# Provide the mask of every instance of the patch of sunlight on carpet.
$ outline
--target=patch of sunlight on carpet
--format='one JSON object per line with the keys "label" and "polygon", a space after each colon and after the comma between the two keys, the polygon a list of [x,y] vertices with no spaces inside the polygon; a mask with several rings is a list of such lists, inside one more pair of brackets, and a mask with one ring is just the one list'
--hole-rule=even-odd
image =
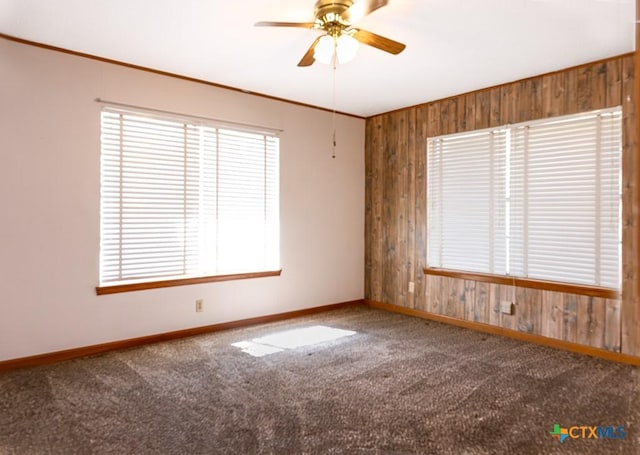
{"label": "patch of sunlight on carpet", "polygon": [[320,325],[303,328],[288,330],[261,337],[250,340],[233,343],[232,346],[238,347],[244,352],[254,356],[259,357],[283,351],[285,349],[293,349],[305,346],[309,346],[336,340],[344,337],[351,336],[358,332],[334,328]]}

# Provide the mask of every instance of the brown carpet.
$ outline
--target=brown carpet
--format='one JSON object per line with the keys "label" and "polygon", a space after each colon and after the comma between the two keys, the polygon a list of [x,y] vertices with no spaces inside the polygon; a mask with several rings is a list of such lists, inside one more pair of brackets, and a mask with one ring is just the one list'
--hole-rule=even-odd
{"label": "brown carpet", "polygon": [[[0,454],[249,454],[253,453],[516,454],[556,453],[561,454],[640,453],[640,369],[363,307],[356,307],[288,321],[211,334],[47,366],[0,374]],[[262,357],[253,357],[232,344],[261,337],[280,331],[316,325],[354,331],[353,335],[314,345],[282,350]],[[568,438],[562,444],[550,435],[556,423],[562,427],[581,426],[623,427],[625,438]]]}

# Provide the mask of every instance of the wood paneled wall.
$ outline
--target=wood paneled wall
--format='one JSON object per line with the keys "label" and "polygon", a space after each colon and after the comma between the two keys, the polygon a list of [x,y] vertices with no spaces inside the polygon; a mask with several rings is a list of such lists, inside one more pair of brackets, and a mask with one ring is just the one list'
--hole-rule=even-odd
{"label": "wood paneled wall", "polygon": [[[636,127],[634,87],[634,56],[626,55],[416,106],[369,118],[366,123],[366,196],[365,297],[370,300],[488,324],[608,350],[640,356],[640,301],[638,297],[638,218],[639,200],[637,167],[639,159],[636,147]],[[423,274],[426,258],[426,141],[428,137],[586,111],[623,105],[623,286],[621,299],[609,299]],[[511,300],[515,297],[517,307],[514,315],[501,314],[499,306],[501,300]],[[409,292],[409,282],[415,283],[414,293]]]}

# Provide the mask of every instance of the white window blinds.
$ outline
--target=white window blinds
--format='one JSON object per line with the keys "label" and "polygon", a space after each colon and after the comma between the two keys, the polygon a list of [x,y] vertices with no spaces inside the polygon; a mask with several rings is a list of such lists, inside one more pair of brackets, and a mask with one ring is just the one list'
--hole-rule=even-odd
{"label": "white window blinds", "polygon": [[428,266],[613,288],[619,289],[621,242],[621,108],[617,108],[514,125],[509,127],[428,139]]}
{"label": "white window blinds", "polygon": [[429,215],[428,263],[433,266],[462,270],[491,273],[505,273],[505,233],[504,212],[505,190],[505,145],[506,135],[504,131],[494,130],[432,139],[428,143],[428,211]]}
{"label": "white window blinds", "polygon": [[101,160],[101,234],[100,285],[136,281],[148,281],[222,274],[274,270],[279,269],[279,139],[268,134],[234,130],[183,120],[110,109],[102,111]]}

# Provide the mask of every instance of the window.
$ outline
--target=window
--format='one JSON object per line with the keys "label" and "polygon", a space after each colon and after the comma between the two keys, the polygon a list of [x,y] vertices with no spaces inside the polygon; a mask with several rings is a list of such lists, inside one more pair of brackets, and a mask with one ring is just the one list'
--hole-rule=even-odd
{"label": "window", "polygon": [[575,115],[518,124],[500,128],[429,138],[427,154],[428,172],[427,197],[428,248],[427,255],[428,267],[485,273],[618,289],[620,284],[621,230],[621,108],[614,108]]}
{"label": "window", "polygon": [[247,130],[238,130],[192,119],[177,118],[105,107],[101,116],[101,201],[100,286],[140,282],[276,270],[279,266],[279,140],[275,135]]}

